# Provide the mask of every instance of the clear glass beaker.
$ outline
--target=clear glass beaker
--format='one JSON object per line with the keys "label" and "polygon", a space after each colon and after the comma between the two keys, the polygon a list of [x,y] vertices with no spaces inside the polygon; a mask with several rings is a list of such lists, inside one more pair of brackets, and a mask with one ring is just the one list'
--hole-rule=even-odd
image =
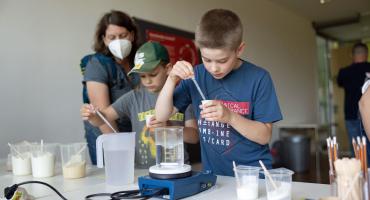
{"label": "clear glass beaker", "polygon": [[156,156],[156,165],[160,167],[169,168],[178,167],[184,165],[184,155],[183,132],[183,127],[163,127],[159,128],[156,128],[155,131]]}

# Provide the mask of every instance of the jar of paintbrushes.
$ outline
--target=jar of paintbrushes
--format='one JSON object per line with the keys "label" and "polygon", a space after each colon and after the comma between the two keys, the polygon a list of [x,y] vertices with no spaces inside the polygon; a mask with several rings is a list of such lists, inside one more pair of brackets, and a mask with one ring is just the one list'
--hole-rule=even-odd
{"label": "jar of paintbrushes", "polygon": [[329,180],[331,188],[331,194],[334,198],[342,200],[369,200],[368,177],[367,160],[366,149],[367,149],[365,137],[361,138],[353,138],[352,142],[355,154],[355,158],[343,158],[339,159],[339,153],[338,144],[335,137],[332,138],[328,137],[327,140],[328,153],[329,167]]}

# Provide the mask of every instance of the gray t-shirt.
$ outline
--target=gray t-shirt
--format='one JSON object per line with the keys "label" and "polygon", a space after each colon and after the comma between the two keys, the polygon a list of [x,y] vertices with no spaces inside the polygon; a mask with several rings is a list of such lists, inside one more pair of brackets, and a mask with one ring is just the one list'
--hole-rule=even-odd
{"label": "gray t-shirt", "polygon": [[[135,167],[140,168],[148,168],[151,166],[155,165],[156,152],[156,148],[154,139],[154,135],[151,136],[147,127],[146,128],[146,123],[145,116],[149,114],[154,114],[154,110],[158,94],[152,93],[148,91],[145,87],[139,86],[138,88],[131,91],[126,94],[118,99],[117,101],[112,104],[113,109],[118,113],[119,117],[128,117],[131,119],[132,129],[136,134],[135,162]],[[185,111],[185,115],[182,113],[176,113],[169,121],[169,126],[184,126],[184,122],[187,120],[194,119],[193,107],[189,106]],[[185,164],[188,160],[188,155],[185,146],[185,151],[184,160]]]}
{"label": "gray t-shirt", "polygon": [[[107,85],[109,89],[110,99],[111,104],[124,94],[128,92],[134,88],[138,84],[139,76],[135,75],[130,76],[130,80],[120,65],[113,60],[112,58],[99,54],[100,58],[99,60],[96,54],[88,61],[84,75],[84,82],[92,81],[102,83]],[[124,117],[117,120],[119,131],[131,131],[130,119],[126,117]]]}

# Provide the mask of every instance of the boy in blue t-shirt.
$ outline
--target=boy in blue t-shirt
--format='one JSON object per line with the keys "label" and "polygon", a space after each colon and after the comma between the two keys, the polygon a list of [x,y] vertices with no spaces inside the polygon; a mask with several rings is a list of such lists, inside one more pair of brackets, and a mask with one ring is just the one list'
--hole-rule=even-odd
{"label": "boy in blue t-shirt", "polygon": [[[272,134],[272,123],[282,119],[281,113],[272,80],[267,71],[249,62],[239,59],[246,45],[242,42],[243,28],[239,17],[231,11],[222,9],[214,9],[207,12],[201,19],[195,33],[195,41],[200,49],[203,63],[194,67],[186,61],[178,61],[174,66],[158,98],[156,105],[156,118],[160,121],[165,121],[178,110],[183,111],[189,104],[193,105],[198,124],[203,168],[205,170],[212,170],[215,174],[233,176],[232,160],[241,165],[259,166],[258,160],[262,160],[267,167],[271,168],[271,157],[268,144]],[[204,94],[206,99],[212,100],[201,105],[202,98],[191,78],[195,78]],[[181,79],[180,85],[176,86]]]}

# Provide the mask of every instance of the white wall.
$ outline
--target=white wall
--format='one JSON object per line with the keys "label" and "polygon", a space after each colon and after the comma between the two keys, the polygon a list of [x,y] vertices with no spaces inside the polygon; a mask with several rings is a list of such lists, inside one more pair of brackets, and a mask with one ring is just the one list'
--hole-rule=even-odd
{"label": "white wall", "polygon": [[226,1],[218,0],[197,1],[193,0],[180,1],[166,0],[147,1],[143,0],[91,0],[87,1],[63,0],[0,0],[0,89],[1,93],[0,108],[0,157],[4,157],[8,150],[6,143],[19,141],[24,139],[32,141],[42,139],[52,142],[61,142],[80,141],[84,140],[82,125],[79,115],[79,108],[81,104],[81,76],[79,70],[79,59],[84,55],[91,52],[92,39],[96,23],[103,13],[111,9],[123,10],[133,16],[189,31],[194,31],[195,26],[201,16],[205,11],[215,7],[232,9],[239,15],[246,29],[245,39],[247,47],[244,57],[264,67],[270,71],[274,80],[286,123],[316,122],[316,101],[315,82],[316,56],[315,35],[309,21],[298,16],[286,9],[266,0],[230,0]]}

